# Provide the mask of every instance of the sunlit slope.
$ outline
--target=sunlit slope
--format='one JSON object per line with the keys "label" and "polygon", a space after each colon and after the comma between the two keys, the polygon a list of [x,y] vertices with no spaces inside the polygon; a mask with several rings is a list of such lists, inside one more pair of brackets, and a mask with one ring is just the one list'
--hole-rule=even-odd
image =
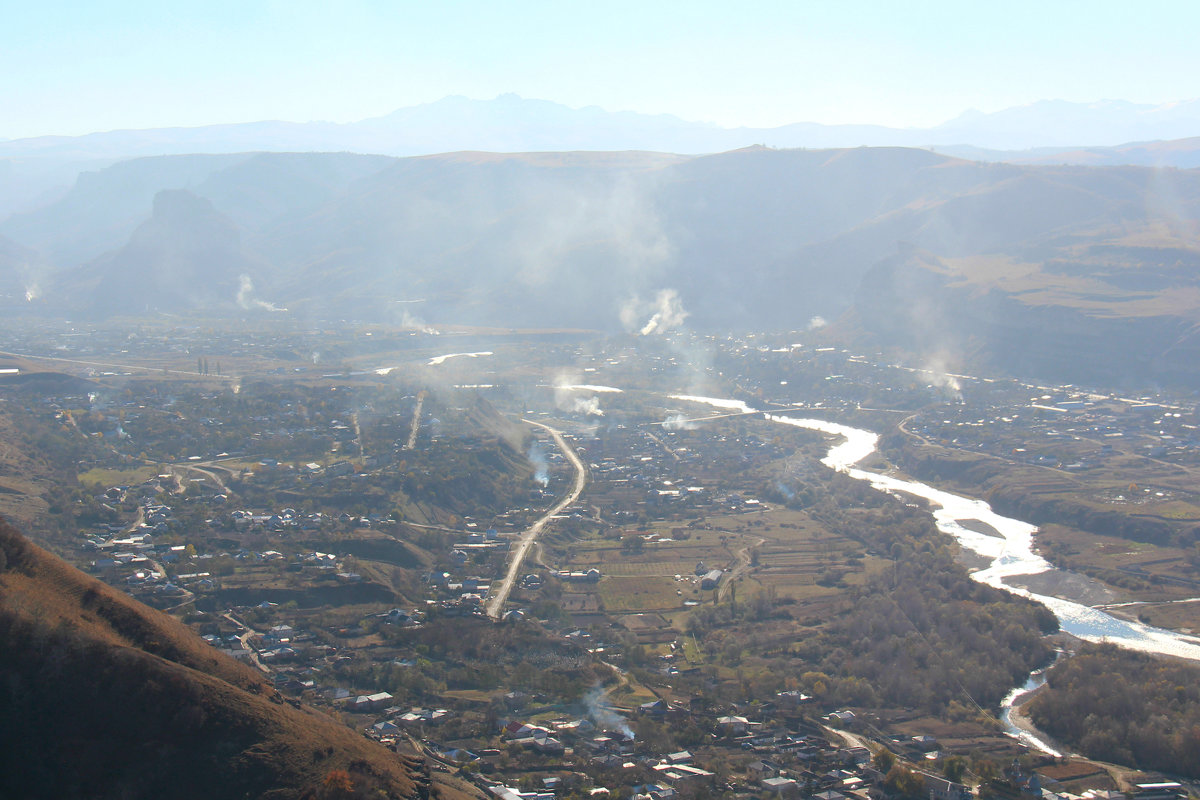
{"label": "sunlit slope", "polygon": [[854,310],[841,326],[950,364],[997,369],[1050,380],[1098,385],[1135,385],[1150,382],[1190,386],[1200,384],[1200,258],[1195,230],[1184,225],[1105,226],[1087,237],[1067,237],[1032,254],[945,257],[911,246],[880,262],[863,281]]}

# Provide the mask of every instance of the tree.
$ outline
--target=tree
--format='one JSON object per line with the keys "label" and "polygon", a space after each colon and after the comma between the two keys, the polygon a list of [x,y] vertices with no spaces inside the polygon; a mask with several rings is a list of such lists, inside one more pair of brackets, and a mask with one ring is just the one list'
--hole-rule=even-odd
{"label": "tree", "polygon": [[327,774],[323,783],[321,797],[337,800],[341,798],[349,798],[353,796],[353,783],[347,771],[340,769],[334,769]]}
{"label": "tree", "polygon": [[893,765],[886,775],[884,783],[886,789],[894,795],[913,800],[917,800],[925,795],[925,789],[923,777],[899,763]]}
{"label": "tree", "polygon": [[985,781],[993,779],[999,774],[999,770],[995,761],[981,753],[976,753],[972,755],[971,767],[973,772],[982,780]]}

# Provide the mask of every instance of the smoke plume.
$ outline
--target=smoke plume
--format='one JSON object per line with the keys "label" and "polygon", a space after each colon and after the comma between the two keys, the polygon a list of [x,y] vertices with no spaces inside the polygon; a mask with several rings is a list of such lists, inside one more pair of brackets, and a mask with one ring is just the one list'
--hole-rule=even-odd
{"label": "smoke plume", "polygon": [[528,454],[528,458],[535,470],[534,479],[537,483],[543,487],[547,486],[549,481],[548,474],[549,465],[540,443],[535,440],[531,445]]}
{"label": "smoke plume", "polygon": [[672,431],[683,430],[692,430],[697,427],[696,423],[689,419],[684,414],[672,414],[662,423],[662,427],[666,430]]}
{"label": "smoke plume", "polygon": [[287,312],[286,308],[278,307],[273,303],[253,298],[254,286],[251,278],[244,274],[239,277],[239,287],[236,296],[237,305],[245,310],[260,309],[272,312]]}
{"label": "smoke plume", "polygon": [[947,373],[946,364],[941,358],[935,358],[926,363],[922,368],[921,372],[935,388],[940,389],[957,402],[962,402],[963,398],[960,384],[957,378]]}
{"label": "smoke plume", "polygon": [[593,396],[586,398],[574,398],[571,410],[573,413],[591,416],[603,416],[604,412],[600,407],[598,397]]}
{"label": "smoke plume", "polygon": [[626,330],[632,332],[636,331],[640,335],[662,334],[680,327],[688,316],[675,289],[661,289],[652,301],[645,301],[636,296],[627,301],[620,311],[620,319]]}
{"label": "smoke plume", "polygon": [[402,313],[401,318],[401,325],[402,329],[407,330],[416,331],[430,335],[439,335],[440,332],[436,329],[429,326],[419,317],[410,313],[406,308]]}
{"label": "smoke plume", "polygon": [[529,201],[537,204],[543,211],[510,230],[512,252],[520,265],[517,278],[524,286],[541,287],[562,280],[567,265],[603,254],[611,281],[636,288],[645,277],[655,273],[674,254],[674,247],[661,226],[644,176],[623,175],[610,182],[604,181],[575,186],[566,190],[547,186]]}
{"label": "smoke plume", "polygon": [[610,389],[610,387],[594,388],[578,383],[582,378],[579,372],[568,370],[562,370],[555,376],[554,385],[555,404],[558,409],[566,412],[591,416],[603,416],[604,413],[600,406],[599,398],[593,393],[585,396],[580,392],[591,392]]}
{"label": "smoke plume", "polygon": [[607,702],[606,694],[600,685],[596,684],[584,695],[583,700],[588,715],[596,725],[602,729],[619,731],[629,738],[634,738],[634,732],[625,719],[615,712]]}

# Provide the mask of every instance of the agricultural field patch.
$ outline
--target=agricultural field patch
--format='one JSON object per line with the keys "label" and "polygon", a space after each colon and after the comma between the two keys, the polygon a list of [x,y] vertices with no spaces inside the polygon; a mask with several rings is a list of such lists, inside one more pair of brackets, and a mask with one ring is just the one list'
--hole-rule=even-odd
{"label": "agricultural field patch", "polygon": [[127,486],[141,483],[153,478],[158,474],[158,470],[150,465],[131,469],[115,469],[93,468],[79,474],[78,479],[80,484],[88,488],[107,487],[121,485]]}
{"label": "agricultural field patch", "polygon": [[1122,599],[1158,602],[1185,599],[1200,594],[1200,581],[1197,577],[1194,552],[1177,547],[1159,545],[1092,533],[1068,526],[1043,525],[1036,537],[1036,548],[1059,566],[1085,573],[1104,582]]}
{"label": "agricultural field patch", "polygon": [[602,579],[597,592],[605,610],[609,612],[622,612],[664,610],[677,608],[682,605],[684,598],[679,595],[680,586],[672,578],[660,577],[626,577],[615,576]]}
{"label": "agricultural field patch", "polygon": [[644,562],[642,563],[615,563],[608,565],[607,574],[614,576],[648,576],[671,577],[677,574],[690,574],[690,565],[683,562]]}

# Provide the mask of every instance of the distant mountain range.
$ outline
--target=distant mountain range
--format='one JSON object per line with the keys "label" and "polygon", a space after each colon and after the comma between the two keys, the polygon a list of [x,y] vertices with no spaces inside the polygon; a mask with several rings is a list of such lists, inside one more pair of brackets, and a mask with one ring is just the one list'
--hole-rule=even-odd
{"label": "distant mountain range", "polygon": [[961,145],[936,148],[937,152],[973,160],[1022,164],[1103,166],[1131,165],[1188,169],[1200,167],[1200,136],[1180,139],[1135,142],[1109,147],[1102,146],[1069,148],[1042,147],[1016,151],[1004,151]]}
{"label": "distant mountain range", "polygon": [[756,145],[784,148],[831,148],[865,146],[921,147],[976,160],[1034,163],[1195,167],[1200,164],[1200,101],[1192,100],[1155,106],[1118,101],[1087,103],[1045,101],[990,113],[971,111],[940,125],[923,129],[900,129],[871,125],[827,125],[803,122],[772,128],[728,128],[671,116],[609,111],[593,106],[579,108],[507,94],[488,101],[451,97],[354,123],[269,121],[184,128],[109,131],[70,137],[52,136],[0,141],[0,218],[44,204],[69,189],[77,173],[144,156],[262,152],[343,152],[403,156],[469,151],[510,152],[615,151],[631,150],[691,154],[716,153]]}
{"label": "distant mountain range", "polygon": [[853,321],[853,331],[920,352],[1065,380],[1159,380],[1200,384],[1200,172],[1139,167],[1089,167],[979,163],[915,148],[780,150],[756,147],[707,156],[589,152],[516,154],[464,153],[408,158],[339,154],[237,154],[134,159],[86,174],[58,201],[0,222],[0,258],[8,280],[7,313],[32,312],[94,316],[197,313],[241,316],[280,313],[306,319],[358,319],[417,326],[455,323],[504,327],[566,327],[618,331],[663,330],[672,319],[699,331],[804,329],[813,317]]}
{"label": "distant mountain range", "polygon": [[508,94],[486,101],[455,96],[354,123],[270,121],[185,128],[111,131],[72,137],[49,136],[0,142],[0,158],[122,159],[150,155],[260,151],[351,152],[406,156],[466,150],[509,152],[592,150],[647,150],[690,154],[718,152],[758,144],[783,148],[817,148],[867,146],[966,146],[1005,151],[1039,148],[1071,149],[1200,136],[1200,99],[1155,106],[1118,101],[1082,103],[1049,100],[989,113],[969,111],[941,125],[923,129],[900,129],[871,125],[831,125],[803,122],[772,128],[726,128],[671,116],[609,111],[593,106],[579,108]]}

